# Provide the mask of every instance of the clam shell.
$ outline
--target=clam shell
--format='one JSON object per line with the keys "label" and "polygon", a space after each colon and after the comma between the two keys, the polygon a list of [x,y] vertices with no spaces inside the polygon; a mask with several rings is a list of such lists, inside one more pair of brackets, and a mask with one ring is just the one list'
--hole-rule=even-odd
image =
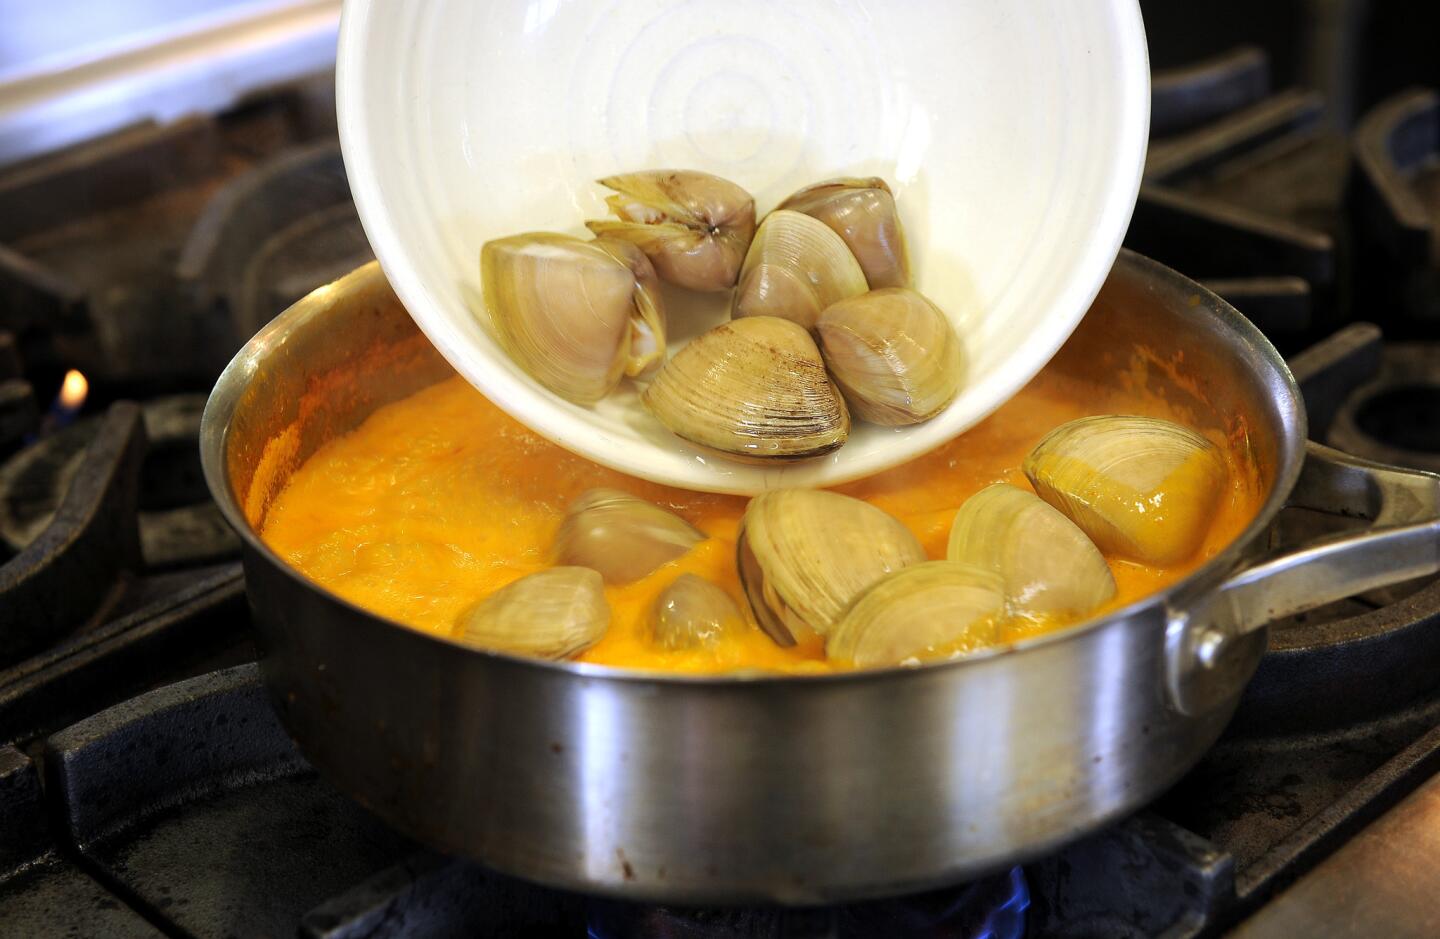
{"label": "clam shell", "polygon": [[[617,383],[628,364],[636,373],[664,353],[664,307],[657,290],[638,280],[632,264],[598,244],[542,231],[487,242],[482,248],[480,265],[484,302],[493,335],[511,359],[548,389],[575,403],[592,404],[605,396]],[[633,362],[637,329],[651,337],[637,346],[652,349]]]}
{"label": "clam shell", "polygon": [[1107,415],[1079,419],[1057,427],[1029,453],[1022,468],[1039,496],[1065,514],[1106,554],[1157,566],[1173,565],[1193,555],[1202,543],[1229,475],[1220,449],[1205,437],[1172,421],[1142,416]]}
{"label": "clam shell", "polygon": [[771,316],[790,320],[809,330],[825,308],[836,301],[863,293],[869,288],[864,273],[843,240],[822,222],[798,212],[779,209],[766,216],[755,236],[741,269],[732,309],[733,317]]}
{"label": "clam shell", "polygon": [[659,647],[670,650],[681,650],[705,647],[712,648],[728,633],[744,627],[744,618],[738,606],[728,593],[717,585],[694,574],[686,573],[679,577],[658,596],[652,609],[649,622],[652,639]]}
{"label": "clam shell", "polygon": [[818,349],[805,330],[783,319],[756,317],[724,323],[689,342],[663,366],[641,396],[644,404],[662,424],[681,438],[731,457],[754,461],[791,460],[821,455],[842,446],[850,430],[850,415],[838,390],[827,374]]}
{"label": "clam shell", "polygon": [[865,668],[917,663],[921,660],[954,656],[993,645],[998,640],[998,627],[1004,611],[1003,584],[1000,575],[976,566],[947,561],[935,561],[910,566],[880,580],[856,600],[830,632],[826,644],[827,657]]}
{"label": "clam shell", "polygon": [[555,567],[522,577],[482,600],[462,616],[458,628],[459,641],[476,647],[555,659],[571,656],[591,646],[604,635],[610,621],[610,610],[603,593],[603,582],[599,572],[579,567]]}
{"label": "clam shell", "polygon": [[824,490],[782,489],[755,496],[746,508],[737,542],[737,563],[744,592],[759,625],[780,645],[789,646],[808,633],[824,636],[854,598],[886,574],[926,560],[925,552],[913,534],[897,520],[867,502]]}
{"label": "clam shell", "polygon": [[595,239],[594,244],[614,257],[630,269],[638,287],[635,296],[636,314],[632,317],[624,373],[634,378],[656,370],[665,358],[667,329],[666,315],[661,298],[660,279],[648,257],[632,243],[604,237]]}
{"label": "clam shell", "polygon": [[706,292],[732,288],[755,231],[756,222],[753,197],[738,185],[719,177],[695,171],[658,170],[616,175],[598,181],[617,192],[605,200],[617,220],[593,220],[585,223],[595,234],[631,242],[648,256],[662,280],[687,288]]}
{"label": "clam shell", "polygon": [[934,416],[953,400],[959,388],[963,370],[961,345],[947,317],[931,302],[916,291],[898,287],[879,289],[839,301],[824,309],[816,323],[816,332],[824,360],[856,417],[881,425],[893,426],[913,424]]}
{"label": "clam shell", "polygon": [[911,286],[911,277],[904,233],[892,193],[883,178],[871,177],[833,179],[807,186],[787,198],[778,208],[801,212],[823,222],[841,237],[854,255],[872,289]]}
{"label": "clam shell", "polygon": [[1083,616],[1112,598],[1117,590],[1114,578],[1102,554],[1075,524],[1033,493],[1002,482],[985,488],[967,499],[955,517],[950,536],[946,559],[991,570],[1002,577],[1008,609],[1015,612]]}
{"label": "clam shell", "polygon": [[580,566],[598,571],[608,584],[625,584],[644,577],[662,565],[681,556],[705,538],[704,534],[671,512],[619,490],[596,488],[584,492],[569,508],[556,537],[554,552],[558,564]]}

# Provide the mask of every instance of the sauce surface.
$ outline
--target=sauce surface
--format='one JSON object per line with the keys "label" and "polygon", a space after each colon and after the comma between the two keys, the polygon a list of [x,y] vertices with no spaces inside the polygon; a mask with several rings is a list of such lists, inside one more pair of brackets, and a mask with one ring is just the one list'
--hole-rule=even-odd
{"label": "sauce surface", "polygon": [[[353,603],[420,630],[451,636],[462,614],[481,598],[521,576],[549,567],[551,544],[568,505],[587,488],[602,486],[624,490],[677,512],[709,537],[690,552],[632,584],[605,588],[613,616],[605,637],[576,660],[631,668],[700,673],[752,668],[788,672],[823,672],[845,667],[826,661],[818,642],[782,650],[752,625],[715,648],[666,652],[648,639],[647,615],[658,594],[683,572],[695,573],[722,586],[744,607],[734,563],[735,538],[746,499],[666,488],[617,473],[570,454],[515,422],[457,376],[379,409],[354,431],[324,445],[294,473],[267,513],[262,537],[276,552],[316,582]],[[1192,423],[1162,400],[1138,391],[1130,381],[1109,389],[1050,369],[980,425],[948,444],[904,466],[837,489],[873,503],[907,524],[932,558],[943,558],[952,518],[968,496],[993,482],[1031,488],[1019,468],[1028,450],[1056,425],[1091,413],[1147,414]],[[1119,589],[1109,608],[1123,606],[1182,578],[1228,545],[1252,519],[1263,498],[1257,476],[1236,442],[1210,434],[1225,454],[1230,477],[1201,550],[1183,563],[1159,569],[1107,557]],[[1001,635],[1005,643],[1070,626],[1070,620],[1009,621]]]}

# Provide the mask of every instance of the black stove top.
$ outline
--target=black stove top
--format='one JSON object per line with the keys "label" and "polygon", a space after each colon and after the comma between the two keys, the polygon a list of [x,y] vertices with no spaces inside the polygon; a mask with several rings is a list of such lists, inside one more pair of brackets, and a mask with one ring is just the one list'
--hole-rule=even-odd
{"label": "black stove top", "polygon": [[[233,350],[286,304],[369,258],[338,156],[327,75],[219,115],[145,126],[0,172],[0,935],[237,936],[1091,937],[1196,937],[1296,921],[1287,897],[1320,891],[1306,876],[1392,835],[1391,807],[1412,806],[1440,774],[1440,579],[1360,595],[1271,626],[1269,650],[1226,736],[1191,774],[1145,811],[1056,854],[972,884],[915,897],[829,909],[665,910],[555,892],[431,853],[387,828],[312,773],[275,720],[255,668],[236,542],[203,490],[195,442],[204,394]],[[1155,62],[1154,132],[1145,182],[1126,244],[1205,282],[1254,320],[1288,356],[1306,396],[1314,438],[1373,459],[1440,471],[1440,97],[1382,52],[1436,64],[1407,37],[1435,15],[1416,11],[1408,27],[1387,10],[1349,21],[1353,4],[1293,4],[1236,11],[1239,31],[1187,14],[1147,10]],[[1341,523],[1287,510],[1271,532],[1278,545]],[[1301,7],[1340,18],[1300,27],[1286,18]]]}

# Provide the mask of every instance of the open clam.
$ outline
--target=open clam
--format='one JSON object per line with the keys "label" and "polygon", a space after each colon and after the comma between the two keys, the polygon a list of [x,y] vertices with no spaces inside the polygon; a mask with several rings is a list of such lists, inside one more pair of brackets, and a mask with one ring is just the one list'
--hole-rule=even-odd
{"label": "open clam", "polygon": [[835,178],[808,186],[788,197],[778,208],[801,212],[823,222],[842,238],[857,260],[872,289],[910,286],[911,280],[904,234],[892,193],[883,178]]}
{"label": "open clam", "polygon": [[868,289],[865,274],[842,238],[823,223],[800,212],[779,209],[765,216],[746,255],[733,301],[733,317],[770,316],[791,320],[808,330],[812,328],[821,311],[836,301],[863,293]]}
{"label": "open clam", "polygon": [[890,426],[912,424],[933,417],[953,399],[959,388],[962,371],[962,349],[948,318],[935,305],[916,291],[898,287],[879,289],[838,301],[825,309],[816,322],[816,334],[826,363],[856,417],[875,423]]}
{"label": "open clam", "polygon": [[781,489],[759,494],[748,504],[737,540],[737,564],[745,595],[761,628],[781,646],[795,645],[797,639],[814,634],[824,636],[854,598],[886,574],[926,560],[925,552],[912,533],[899,521],[867,502],[824,490]]}
{"label": "open clam", "polygon": [[1073,420],[1053,430],[1027,456],[1023,468],[1039,496],[1065,514],[1105,553],[1157,566],[1176,564],[1194,554],[1202,542],[1229,474],[1219,447],[1201,435],[1172,421],[1140,416],[1105,415]]}
{"label": "open clam", "polygon": [[612,390],[624,372],[639,374],[665,354],[665,320],[662,301],[645,261],[622,249],[542,231],[490,241],[482,247],[480,264],[484,301],[495,338],[515,362],[546,387],[574,403],[593,404]]}
{"label": "open clam", "polygon": [[744,617],[730,594],[715,584],[694,574],[686,573],[679,577],[658,596],[651,611],[649,624],[653,641],[663,649],[678,650],[715,646],[725,634],[744,627]]}
{"label": "open clam", "polygon": [[558,563],[589,568],[599,572],[607,583],[614,584],[628,583],[645,576],[664,564],[679,557],[706,537],[676,514],[619,490],[596,488],[584,492],[569,508],[556,537],[554,553]]}
{"label": "open clam", "polygon": [[922,660],[966,653],[994,644],[1004,609],[1003,582],[999,574],[976,566],[949,561],[932,561],[911,566],[882,578],[861,595],[834,626],[826,640],[826,657],[853,663],[860,668],[917,663]]}
{"label": "open clam", "polygon": [[607,177],[598,181],[617,192],[605,200],[617,219],[593,220],[585,223],[595,234],[631,242],[648,256],[662,280],[687,288],[705,291],[725,290],[733,286],[755,231],[756,222],[753,197],[739,186],[719,177],[695,171],[662,170],[638,172]]}
{"label": "open clam", "polygon": [[829,377],[820,354],[809,334],[794,323],[771,317],[756,317],[724,323],[689,342],[663,366],[642,394],[643,403],[661,423],[678,436],[731,457],[757,461],[799,459],[823,454],[842,446],[850,430],[850,415],[838,390]]}
{"label": "open clam", "polygon": [[580,567],[566,566],[539,571],[516,580],[482,600],[460,619],[457,637],[467,644],[483,648],[556,659],[571,656],[591,646],[604,635],[610,620],[610,610],[603,593],[603,580],[598,572]]}
{"label": "open clam", "polygon": [[1116,583],[1102,554],[1072,521],[1029,491],[1004,483],[988,486],[965,501],[954,519],[946,559],[991,570],[1002,578],[1008,608],[1017,612],[1085,615],[1116,594]]}

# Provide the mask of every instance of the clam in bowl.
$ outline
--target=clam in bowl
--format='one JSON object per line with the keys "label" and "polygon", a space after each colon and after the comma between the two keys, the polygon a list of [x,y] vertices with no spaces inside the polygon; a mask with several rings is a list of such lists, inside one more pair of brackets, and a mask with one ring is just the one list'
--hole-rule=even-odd
{"label": "clam in bowl", "polygon": [[[1148,132],[1149,84],[1144,34],[1136,0],[1058,0],[895,3],[635,0],[601,3],[346,0],[336,78],[340,132],[348,176],[366,233],[392,287],[433,344],[467,380],[518,420],[573,452],[631,475],[693,490],[751,493],[778,487],[831,486],[900,464],[953,438],[995,410],[1041,369],[1081,319],[1115,259],[1138,192]],[[489,327],[478,261],[482,244],[522,232],[547,231],[588,238],[584,220],[606,217],[604,177],[655,168],[699,170],[731,180],[753,195],[760,219],[801,187],[832,177],[880,177],[888,182],[906,231],[913,284],[948,317],[961,344],[960,391],[940,413],[920,423],[894,428],[857,419],[843,446],[807,460],[740,462],[690,444],[669,432],[641,403],[647,377],[627,378],[595,404],[575,403],[549,390],[507,355]],[[669,357],[730,315],[730,296],[664,287]]]}

